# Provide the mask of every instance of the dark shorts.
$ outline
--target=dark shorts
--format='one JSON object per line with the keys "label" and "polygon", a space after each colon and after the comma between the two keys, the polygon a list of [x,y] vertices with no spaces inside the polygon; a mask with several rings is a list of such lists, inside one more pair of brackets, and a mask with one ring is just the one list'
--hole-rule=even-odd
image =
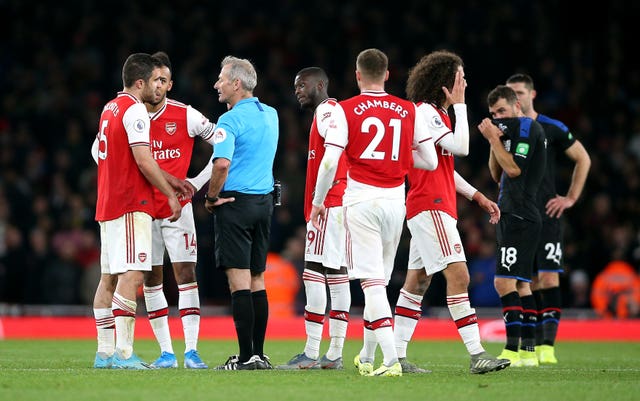
{"label": "dark shorts", "polygon": [[564,271],[562,265],[563,260],[562,223],[560,219],[543,219],[542,228],[534,265],[534,274],[541,272],[554,272],[561,273]]}
{"label": "dark shorts", "polygon": [[503,214],[501,217],[497,227],[496,277],[511,278],[523,281],[530,282],[532,277],[534,260],[541,228],[541,223],[528,220],[509,214]]}
{"label": "dark shorts", "polygon": [[271,193],[264,195],[253,195],[234,192],[222,192],[219,197],[235,197],[235,201],[223,204],[215,209],[214,214],[215,250],[216,268],[223,269],[232,268],[249,269],[253,272],[265,272],[266,261],[270,240],[270,230],[273,211],[273,197]]}

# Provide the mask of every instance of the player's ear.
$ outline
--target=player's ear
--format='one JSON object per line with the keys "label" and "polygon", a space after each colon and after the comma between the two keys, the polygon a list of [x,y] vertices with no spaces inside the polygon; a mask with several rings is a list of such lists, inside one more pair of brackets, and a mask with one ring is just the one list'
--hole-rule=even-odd
{"label": "player's ear", "polygon": [[173,83],[173,82],[174,81],[170,80],[167,86],[167,91],[171,91]]}

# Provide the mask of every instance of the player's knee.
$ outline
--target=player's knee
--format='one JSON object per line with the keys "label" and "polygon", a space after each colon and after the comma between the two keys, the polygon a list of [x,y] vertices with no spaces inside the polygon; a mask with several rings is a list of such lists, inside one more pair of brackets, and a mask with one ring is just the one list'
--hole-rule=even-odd
{"label": "player's knee", "polygon": [[423,296],[429,286],[432,277],[426,275],[424,269],[419,270],[408,270],[403,289],[408,292],[412,294],[419,295]]}
{"label": "player's knee", "polygon": [[546,289],[555,287],[559,286],[559,275],[556,273],[546,273],[544,274],[539,274],[539,288],[542,289]]}

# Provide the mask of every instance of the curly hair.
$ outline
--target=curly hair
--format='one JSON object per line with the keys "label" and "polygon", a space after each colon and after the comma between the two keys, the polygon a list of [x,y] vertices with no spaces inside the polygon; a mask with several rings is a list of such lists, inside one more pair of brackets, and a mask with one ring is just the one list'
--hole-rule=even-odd
{"label": "curly hair", "polygon": [[447,50],[439,50],[422,57],[415,66],[411,68],[406,86],[406,91],[408,99],[414,102],[419,102],[432,103],[438,106],[442,107],[446,101],[446,97],[442,90],[443,85],[451,90],[454,84],[456,72],[460,66],[464,67],[462,59],[456,54]]}

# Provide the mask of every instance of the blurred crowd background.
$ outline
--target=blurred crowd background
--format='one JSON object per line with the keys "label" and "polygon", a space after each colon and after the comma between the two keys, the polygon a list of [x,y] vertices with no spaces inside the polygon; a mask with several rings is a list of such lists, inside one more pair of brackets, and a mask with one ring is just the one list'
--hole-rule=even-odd
{"label": "blurred crowd background", "polygon": [[[3,32],[0,51],[0,304],[49,304],[90,305],[99,275],[99,230],[94,218],[96,191],[96,167],[89,154],[102,106],[122,89],[121,66],[129,53],[165,50],[172,58],[174,87],[169,96],[193,106],[215,121],[224,110],[213,88],[222,58],[228,54],[252,60],[259,74],[255,95],[280,111],[280,141],[274,173],[283,183],[284,205],[276,210],[273,223],[271,251],[302,272],[305,230],[302,208],[310,112],[301,111],[292,91],[295,72],[306,66],[320,66],[330,74],[329,95],[342,100],[357,93],[354,75],[356,54],[365,48],[378,47],[390,57],[390,77],[386,91],[402,97],[408,71],[422,55],[439,48],[458,52],[465,62],[471,142],[470,156],[457,160],[457,171],[495,201],[498,190],[487,169],[488,146],[475,127],[487,114],[486,93],[517,71],[531,74],[539,94],[535,104],[538,111],[563,121],[583,143],[592,157],[592,168],[581,200],[567,213],[565,232],[565,274],[562,278],[564,307],[590,308],[589,290],[598,273],[611,261],[625,261],[638,273],[640,257],[640,70],[635,53],[640,2],[613,0],[589,8],[565,1],[414,1],[396,2],[291,0],[244,2],[190,1],[31,2],[0,0]],[[479,207],[459,198],[459,224],[472,276],[471,297],[476,306],[499,306],[493,286],[495,230]],[[225,276],[214,268],[212,222],[199,192],[194,199],[199,251],[198,274],[202,305],[228,305],[229,297]],[[409,237],[405,235],[398,251],[395,274],[388,288],[393,302],[405,276]],[[436,277],[424,305],[444,305],[443,279]],[[191,171],[198,172],[211,155],[210,146],[198,142]],[[572,164],[560,161],[559,192],[564,195],[571,175]],[[304,297],[299,281],[285,283],[298,291],[297,310],[303,309]],[[169,269],[165,286],[171,302],[176,302]],[[361,291],[353,286],[354,305],[362,303]]]}

